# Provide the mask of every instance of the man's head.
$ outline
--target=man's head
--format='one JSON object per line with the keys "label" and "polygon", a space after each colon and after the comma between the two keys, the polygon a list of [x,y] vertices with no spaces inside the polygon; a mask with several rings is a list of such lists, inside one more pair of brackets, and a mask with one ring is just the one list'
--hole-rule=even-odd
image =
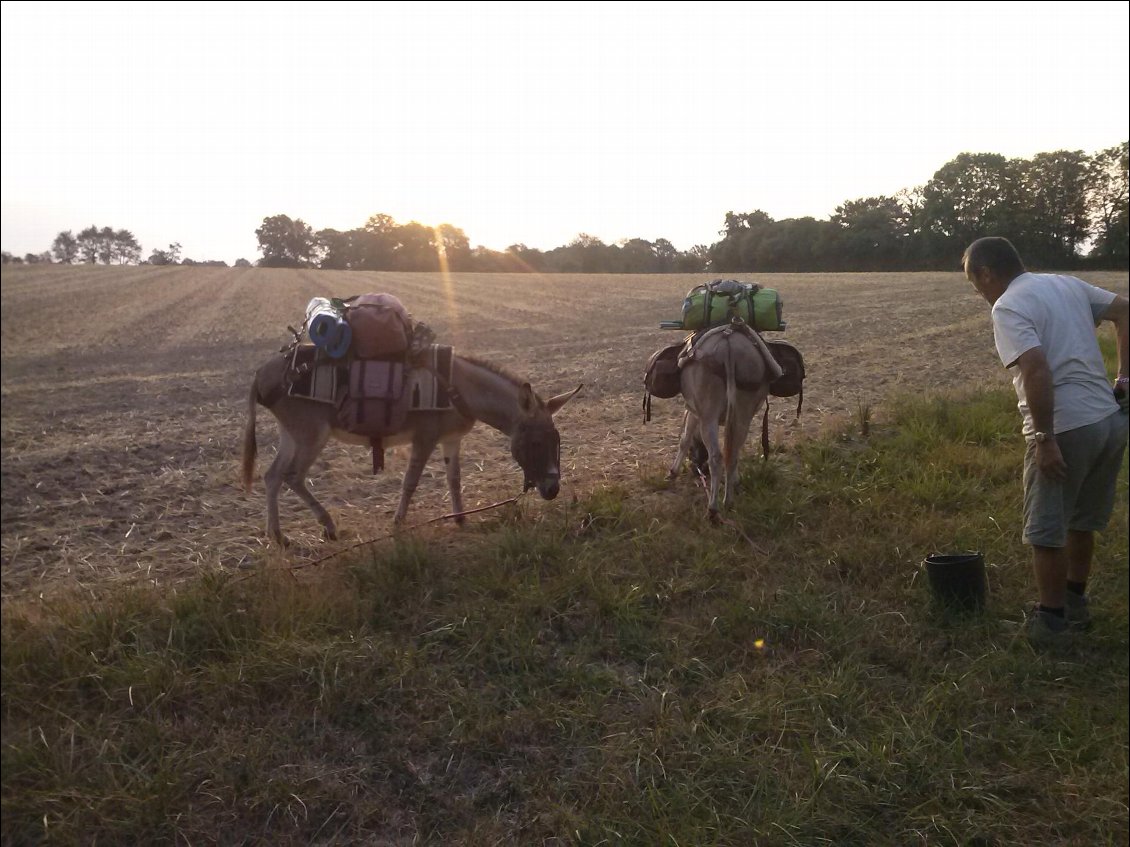
{"label": "man's head", "polygon": [[1019,255],[1012,243],[1003,237],[984,237],[974,241],[964,252],[962,262],[966,277],[990,304],[994,304],[1014,278],[1026,272],[1025,268]]}

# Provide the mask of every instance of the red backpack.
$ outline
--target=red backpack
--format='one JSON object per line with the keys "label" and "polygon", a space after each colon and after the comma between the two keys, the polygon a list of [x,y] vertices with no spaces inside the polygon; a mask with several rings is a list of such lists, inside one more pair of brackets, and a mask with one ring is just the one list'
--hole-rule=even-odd
{"label": "red backpack", "polygon": [[345,317],[349,324],[352,334],[351,353],[354,358],[365,359],[383,358],[403,354],[408,348],[411,335],[411,318],[407,310],[398,298],[391,294],[378,293],[359,295],[345,300]]}

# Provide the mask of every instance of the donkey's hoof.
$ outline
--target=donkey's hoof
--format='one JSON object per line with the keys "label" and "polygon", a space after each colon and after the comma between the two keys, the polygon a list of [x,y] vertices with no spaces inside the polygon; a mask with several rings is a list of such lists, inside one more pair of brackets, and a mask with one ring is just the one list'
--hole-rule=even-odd
{"label": "donkey's hoof", "polygon": [[716,509],[708,509],[707,515],[709,522],[713,525],[719,525],[721,522],[720,512]]}
{"label": "donkey's hoof", "polygon": [[678,477],[678,470],[674,469],[669,469],[666,475],[667,481],[674,480]]}
{"label": "donkey's hoof", "polygon": [[290,547],[292,542],[287,536],[281,534],[273,538],[274,544],[281,549],[286,549]]}
{"label": "donkey's hoof", "polygon": [[323,539],[326,541],[338,541],[338,536],[335,527],[323,527]]}

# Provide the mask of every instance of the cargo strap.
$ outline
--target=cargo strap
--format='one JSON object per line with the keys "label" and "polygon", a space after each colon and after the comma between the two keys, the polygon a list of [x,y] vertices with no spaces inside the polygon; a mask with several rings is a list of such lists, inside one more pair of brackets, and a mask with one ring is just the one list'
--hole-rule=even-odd
{"label": "cargo strap", "polygon": [[437,368],[428,360],[424,366],[434,374],[440,386],[444,389],[452,405],[458,413],[469,420],[478,420],[467,405],[461,393],[452,381],[450,376],[453,364],[454,355],[451,348],[447,348],[449,357],[446,363],[441,362]]}
{"label": "cargo strap", "polygon": [[768,419],[769,407],[768,398],[766,398],[763,419],[762,434],[761,439],[763,451],[763,460],[767,461],[769,453],[769,436]]}

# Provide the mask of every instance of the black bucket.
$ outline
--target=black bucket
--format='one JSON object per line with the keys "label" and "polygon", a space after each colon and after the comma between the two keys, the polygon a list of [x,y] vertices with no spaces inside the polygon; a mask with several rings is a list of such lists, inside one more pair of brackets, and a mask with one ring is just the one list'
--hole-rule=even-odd
{"label": "black bucket", "polygon": [[979,609],[984,605],[987,588],[983,554],[979,552],[967,552],[958,554],[933,554],[927,557],[924,562],[932,591],[937,601],[945,607],[969,611]]}

